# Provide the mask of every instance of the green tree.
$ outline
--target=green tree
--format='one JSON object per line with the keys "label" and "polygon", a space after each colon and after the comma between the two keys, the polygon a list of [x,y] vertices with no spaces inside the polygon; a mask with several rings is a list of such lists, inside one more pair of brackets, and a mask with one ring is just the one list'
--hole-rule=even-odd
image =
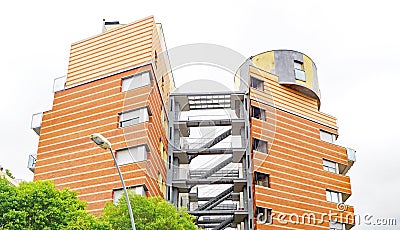
{"label": "green tree", "polygon": [[35,230],[40,229],[46,230],[53,229],[83,230],[90,229],[96,229],[103,230],[110,229],[110,224],[95,217],[90,215],[86,210],[86,203],[77,199],[77,193],[67,189],[57,190],[52,181],[21,182],[18,187],[10,185],[8,181],[4,179],[0,179],[0,228],[12,230],[17,229]]}
{"label": "green tree", "polygon": [[[160,197],[152,197],[148,198],[138,195],[130,193],[129,196],[135,221],[136,229],[141,230],[195,230],[200,229],[193,223],[194,217],[188,214],[186,210],[178,210],[171,204]],[[107,203],[103,211],[103,219],[111,224],[113,230],[125,230],[131,228],[130,218],[125,197],[124,195],[118,202],[120,204]]]}
{"label": "green tree", "polygon": [[5,172],[10,178],[15,179],[15,178],[9,169],[6,169]]}

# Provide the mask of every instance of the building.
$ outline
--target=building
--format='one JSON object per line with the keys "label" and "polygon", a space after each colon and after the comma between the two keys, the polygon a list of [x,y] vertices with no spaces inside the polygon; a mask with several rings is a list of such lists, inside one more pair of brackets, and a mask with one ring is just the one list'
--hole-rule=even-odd
{"label": "building", "polygon": [[[207,229],[350,229],[354,224],[354,207],[343,204],[351,195],[350,179],[346,174],[355,161],[355,151],[335,144],[339,132],[335,118],[319,111],[321,101],[316,66],[309,57],[297,51],[283,50],[270,51],[253,56],[240,66],[234,78],[235,90],[229,90],[222,85],[209,90],[210,82],[194,81],[175,89],[161,27],[150,17],[123,26],[117,22],[105,22],[103,34],[72,44],[67,78],[56,79],[53,109],[33,116],[32,127],[40,136],[38,151],[30,167],[35,174],[34,180],[52,179],[59,188],[69,187],[79,193],[79,198],[88,202],[89,211],[100,214],[105,202],[116,201],[121,195],[121,187],[117,173],[109,153],[97,147],[88,137],[93,133],[101,133],[112,143],[127,186],[136,193],[147,196],[161,196],[178,207],[186,207],[196,218],[197,225]],[[339,217],[327,218],[332,211],[338,213]],[[297,222],[288,217],[297,217]]]}
{"label": "building", "polygon": [[[235,81],[238,88],[244,90],[249,90],[250,131],[253,172],[254,216],[263,215],[268,217],[261,221],[256,222],[257,229],[267,229],[269,225],[303,229],[336,229],[350,229],[354,224],[353,214],[354,210],[352,206],[342,204],[350,197],[351,193],[350,179],[346,174],[355,161],[355,151],[335,144],[338,133],[336,118],[319,111],[321,100],[316,66],[308,56],[296,51],[284,50],[278,50],[262,53],[251,57],[241,67]],[[284,224],[276,220],[279,214],[290,216],[300,216],[298,223],[292,224],[286,216],[288,224]],[[312,213],[316,215],[317,224],[309,223],[301,218],[308,213]],[[331,224],[325,214],[338,213],[338,217],[333,217]],[[272,212],[275,218],[269,218]]]}
{"label": "building", "polygon": [[[167,176],[167,199],[178,206],[187,206],[190,213],[196,216],[198,224],[204,228],[221,229],[232,227],[239,229],[350,229],[354,224],[353,207],[343,204],[351,194],[350,180],[346,174],[355,161],[355,151],[334,144],[339,132],[335,118],[319,111],[321,101],[316,66],[309,57],[299,52],[287,50],[278,50],[263,53],[249,58],[239,69],[235,77],[235,90],[196,91],[196,86],[200,88],[201,82],[196,82],[179,87],[170,96],[170,141],[174,147],[169,149],[169,164]],[[329,219],[326,215],[337,212],[339,216]],[[204,81],[203,86],[210,85]],[[197,136],[192,133],[202,133]]]}
{"label": "building", "polygon": [[88,137],[94,133],[100,133],[111,141],[125,179],[126,186],[140,194],[151,196],[164,196],[166,177],[165,163],[167,147],[166,128],[168,120],[165,110],[168,106],[168,96],[174,85],[171,74],[161,75],[169,62],[162,55],[166,48],[161,25],[156,23],[153,17],[149,17],[123,26],[117,22],[104,23],[104,32],[98,35],[72,44],[67,77],[56,79],[53,105],[52,110],[33,115],[32,127],[40,136],[37,154],[31,158],[36,164],[30,167],[34,173],[34,180],[52,179],[58,188],[70,188],[79,193],[79,198],[88,202],[88,210],[94,213],[100,214],[106,202],[118,199],[121,194],[121,183],[109,152],[100,149]]}

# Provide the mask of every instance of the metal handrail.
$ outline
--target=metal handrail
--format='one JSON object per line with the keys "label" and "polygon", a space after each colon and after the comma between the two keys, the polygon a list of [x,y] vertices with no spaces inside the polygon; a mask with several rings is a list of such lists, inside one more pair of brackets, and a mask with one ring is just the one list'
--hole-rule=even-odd
{"label": "metal handrail", "polygon": [[[206,114],[204,115],[196,115],[188,116],[187,119],[189,121],[191,121],[190,118],[198,117],[225,117],[222,119],[218,119],[220,120],[231,120],[232,118],[231,116],[225,115],[212,115]],[[200,119],[203,120],[205,119]],[[215,118],[217,119],[219,118]]]}

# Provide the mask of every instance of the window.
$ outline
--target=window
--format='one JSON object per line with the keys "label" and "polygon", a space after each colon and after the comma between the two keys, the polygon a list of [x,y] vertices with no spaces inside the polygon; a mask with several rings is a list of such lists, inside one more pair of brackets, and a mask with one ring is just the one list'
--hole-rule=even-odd
{"label": "window", "polygon": [[329,132],[322,130],[320,130],[320,139],[327,142],[332,143],[334,143],[336,139],[336,138],[335,134],[333,134]]}
{"label": "window", "polygon": [[158,56],[156,51],[154,51],[154,59],[155,67],[157,70],[158,65],[157,67],[158,61]]}
{"label": "window", "polygon": [[136,117],[125,121],[121,121],[120,123],[120,127],[124,127],[129,126],[136,124],[140,123],[139,122],[139,117]]}
{"label": "window", "polygon": [[263,81],[253,77],[250,77],[250,87],[257,89],[261,91],[265,90],[264,89],[264,83]]}
{"label": "window", "polygon": [[159,170],[158,173],[158,184],[160,189],[164,196],[165,198],[166,189],[166,185],[164,179],[163,179],[161,174]]}
{"label": "window", "polygon": [[252,111],[251,116],[257,119],[261,120],[266,121],[266,119],[265,110],[257,107],[252,106]]}
{"label": "window", "polygon": [[306,81],[306,73],[304,72],[303,63],[299,61],[296,61],[295,59],[294,64],[294,71],[295,77],[297,80]]}
{"label": "window", "polygon": [[147,107],[142,107],[142,108],[124,112],[120,113],[119,122],[119,127],[125,127],[133,125],[140,123],[149,121],[149,115]]}
{"label": "window", "polygon": [[268,153],[267,146],[267,142],[265,141],[254,138],[253,139],[253,145],[252,150],[258,151],[259,152]]}
{"label": "window", "polygon": [[[146,196],[146,191],[144,187],[145,186],[135,186],[137,187],[133,187],[127,188],[128,194],[131,191],[137,194],[142,196]],[[119,189],[114,189],[113,192],[113,202],[114,204],[118,204],[119,199],[123,196],[125,195],[123,189],[121,188]]]}
{"label": "window", "polygon": [[165,149],[162,141],[160,137],[159,143],[159,147],[160,155],[166,164],[167,160],[167,153]]}
{"label": "window", "polygon": [[326,197],[327,201],[333,202],[336,203],[340,203],[342,202],[341,193],[329,190],[326,190]]}
{"label": "window", "polygon": [[116,155],[116,159],[119,165],[121,165],[138,162],[147,160],[147,149],[145,145],[141,145],[141,146],[130,147],[126,149],[118,150],[117,149]]}
{"label": "window", "polygon": [[338,173],[338,164],[335,162],[329,160],[323,159],[323,169],[326,171],[334,173]]}
{"label": "window", "polygon": [[256,211],[255,214],[258,223],[261,223],[266,224],[264,223],[272,224],[272,209],[270,209],[262,207],[256,207]]}
{"label": "window", "polygon": [[123,92],[137,88],[150,84],[150,72],[148,71],[146,72],[145,72],[133,75],[122,79],[122,92]]}
{"label": "window", "polygon": [[256,185],[260,185],[266,187],[270,187],[270,183],[268,182],[270,182],[269,175],[264,173],[259,172],[255,172],[255,183]]}
{"label": "window", "polygon": [[170,191],[170,186],[166,186],[167,200],[168,201],[170,201],[170,195],[171,189]]}
{"label": "window", "polygon": [[330,230],[342,230],[344,229],[343,224],[344,223],[334,222],[330,222]]}

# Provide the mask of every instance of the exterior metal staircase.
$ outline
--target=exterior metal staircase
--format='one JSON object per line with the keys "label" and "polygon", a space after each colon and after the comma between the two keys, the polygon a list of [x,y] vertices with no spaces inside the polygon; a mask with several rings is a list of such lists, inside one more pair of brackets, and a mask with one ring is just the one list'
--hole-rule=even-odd
{"label": "exterior metal staircase", "polygon": [[216,206],[229,197],[233,191],[233,186],[230,187],[219,194],[215,197],[211,199],[204,204],[203,204],[196,209],[195,211],[209,210],[210,209]]}
{"label": "exterior metal staircase", "polygon": [[[167,188],[166,199],[178,207],[187,207],[189,214],[196,216],[196,222],[202,229],[223,229],[240,226],[240,229],[249,230],[254,229],[254,221],[251,184],[252,178],[249,161],[251,157],[248,145],[244,146],[249,140],[248,129],[249,121],[247,117],[248,104],[249,100],[245,92],[205,92],[196,94],[181,92],[175,92],[170,95],[169,122],[169,139],[173,145],[168,150]],[[213,109],[217,109],[214,114]]]}
{"label": "exterior metal staircase", "polygon": [[234,218],[235,217],[232,217],[228,218],[222,222],[217,226],[212,229],[214,230],[218,230],[225,229],[227,227],[233,222]]}
{"label": "exterior metal staircase", "polygon": [[232,131],[232,129],[229,129],[224,132],[220,134],[212,140],[206,143],[202,146],[200,147],[201,149],[206,148],[210,148],[220,142],[227,137],[231,135]]}
{"label": "exterior metal staircase", "polygon": [[[227,165],[232,162],[233,157],[231,155],[230,157],[221,162],[215,166],[204,173],[198,178],[203,179],[210,177],[211,176],[220,170]],[[194,173],[195,172],[191,171],[191,175],[195,174]]]}
{"label": "exterior metal staircase", "polygon": [[[215,145],[217,144],[232,134],[232,128],[229,129],[223,132],[213,139],[203,145],[198,148],[200,149],[206,149],[210,148]],[[199,155],[190,155],[189,158],[189,162],[195,158]]]}

